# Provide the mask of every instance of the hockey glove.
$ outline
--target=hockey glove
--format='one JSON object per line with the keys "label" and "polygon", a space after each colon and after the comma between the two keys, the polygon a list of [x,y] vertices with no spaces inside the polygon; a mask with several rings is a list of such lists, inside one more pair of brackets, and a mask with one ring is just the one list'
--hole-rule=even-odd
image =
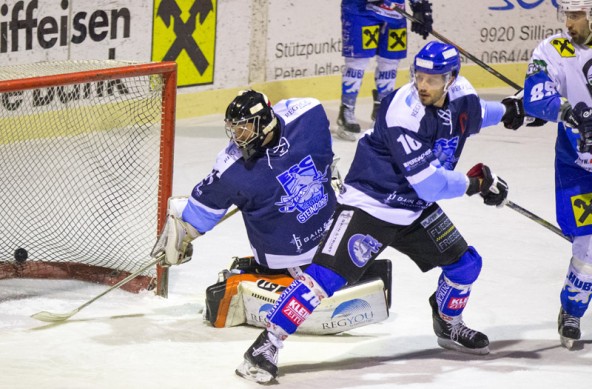
{"label": "hockey glove", "polygon": [[576,118],[579,123],[577,128],[580,133],[580,138],[578,141],[578,151],[582,153],[592,153],[592,108],[587,106],[584,102],[579,102],[573,109],[573,114]]}
{"label": "hockey glove", "polygon": [[152,251],[151,256],[156,258],[164,253],[163,266],[178,265],[187,262],[191,259],[193,252],[192,241],[201,235],[192,225],[173,215],[168,215],[162,232],[158,238],[157,242]]}
{"label": "hockey glove", "polygon": [[544,125],[548,122],[546,120],[539,118],[532,117],[530,116],[526,116],[525,119],[526,127],[539,127]]}
{"label": "hockey glove", "polygon": [[523,102],[522,98],[518,98],[514,96],[510,96],[505,98],[500,102],[505,106],[505,112],[501,120],[507,129],[517,130],[524,122],[524,111]]}
{"label": "hockey glove", "polygon": [[411,30],[426,39],[428,35],[432,32],[432,26],[433,22],[432,13],[432,4],[427,0],[410,0],[410,7],[413,13],[413,17],[419,22],[412,22],[411,26]]}
{"label": "hockey glove", "polygon": [[469,178],[469,185],[467,189],[466,194],[470,196],[479,193],[484,200],[485,205],[501,207],[505,204],[508,193],[508,185],[504,180],[492,173],[489,167],[480,163],[474,166],[468,171],[467,175]]}
{"label": "hockey glove", "polygon": [[560,107],[559,120],[564,122],[564,124],[572,128],[577,128],[579,125],[579,121],[574,112],[570,103],[566,99],[562,98],[562,103]]}

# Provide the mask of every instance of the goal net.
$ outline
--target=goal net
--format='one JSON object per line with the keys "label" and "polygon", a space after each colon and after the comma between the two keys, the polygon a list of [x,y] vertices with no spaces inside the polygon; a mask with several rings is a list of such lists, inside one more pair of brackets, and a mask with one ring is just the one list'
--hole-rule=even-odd
{"label": "goal net", "polygon": [[[0,67],[0,278],[47,278],[74,279],[112,285],[145,266],[152,260],[150,253],[166,215],[167,198],[171,196],[176,85],[176,65],[171,62],[141,64],[117,61],[64,61]],[[166,270],[155,266],[121,288],[131,291],[156,288],[159,295],[166,295]]]}

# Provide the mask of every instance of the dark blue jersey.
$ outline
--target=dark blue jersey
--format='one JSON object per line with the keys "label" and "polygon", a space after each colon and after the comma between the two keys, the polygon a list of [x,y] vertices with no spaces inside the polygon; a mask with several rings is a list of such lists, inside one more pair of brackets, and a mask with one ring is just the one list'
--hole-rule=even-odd
{"label": "dark blue jersey", "polygon": [[183,219],[203,233],[213,228],[233,203],[241,210],[251,246],[258,263],[271,268],[286,268],[310,263],[316,248],[335,207],[336,201],[331,185],[331,175],[330,168],[333,158],[328,118],[319,101],[312,98],[281,100],[273,109],[280,123],[280,139],[276,146],[268,149],[265,155],[246,164],[237,146],[232,141],[218,156],[212,172],[194,188],[188,204],[183,213]]}
{"label": "dark blue jersey", "polygon": [[498,124],[504,111],[500,104],[481,101],[471,84],[463,77],[459,77],[448,91],[448,97],[443,107],[425,106],[420,101],[415,88],[410,82],[383,100],[375,126],[360,139],[352,165],[345,179],[345,192],[341,194],[339,202],[361,208],[379,219],[399,225],[409,225],[417,216],[434,201],[463,195],[467,187],[467,179],[464,173],[453,171],[459,159],[467,138],[480,131],[487,110],[496,111],[487,124]]}

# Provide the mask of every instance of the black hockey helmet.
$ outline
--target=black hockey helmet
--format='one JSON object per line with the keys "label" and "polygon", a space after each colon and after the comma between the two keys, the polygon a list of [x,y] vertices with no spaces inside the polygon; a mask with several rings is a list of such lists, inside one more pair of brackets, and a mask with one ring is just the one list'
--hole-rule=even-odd
{"label": "black hockey helmet", "polygon": [[278,121],[271,107],[269,99],[262,93],[257,92],[253,90],[245,90],[238,93],[237,97],[231,102],[227,108],[225,116],[225,126],[226,132],[230,139],[238,146],[242,153],[245,160],[248,160],[259,153],[264,150],[263,144],[268,134],[277,127]]}

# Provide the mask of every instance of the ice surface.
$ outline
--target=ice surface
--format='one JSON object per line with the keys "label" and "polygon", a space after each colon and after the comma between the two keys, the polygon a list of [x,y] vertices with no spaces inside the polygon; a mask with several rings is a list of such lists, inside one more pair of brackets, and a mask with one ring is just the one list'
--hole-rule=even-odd
{"label": "ice surface", "polygon": [[[468,325],[489,335],[491,353],[486,356],[465,355],[438,348],[432,328],[428,298],[437,285],[438,270],[422,274],[409,259],[390,249],[381,256],[394,261],[393,302],[388,321],[331,337],[295,336],[288,339],[280,353],[280,383],[282,388],[533,388],[548,388],[589,383],[592,363],[592,320],[589,313],[582,319],[583,345],[572,352],[561,347],[556,327],[559,294],[572,251],[568,242],[511,209],[486,208],[477,196],[440,202],[467,241],[478,249],[485,262],[464,317]],[[69,312],[107,288],[78,282],[10,280],[0,281],[0,388],[145,388],[253,388],[259,386],[236,377],[233,371],[260,330],[248,327],[215,329],[203,323],[201,314],[206,287],[216,280],[218,271],[228,266],[232,256],[250,254],[240,215],[236,215],[194,242],[195,253],[193,261],[172,269],[170,297],[164,300],[147,292],[136,296],[119,290],[107,295],[62,324],[46,324],[28,317],[37,311]],[[509,183],[511,200],[554,224],[553,154],[556,126],[549,124],[540,128],[523,128],[515,132],[498,127],[484,129],[481,135],[469,140],[458,168],[464,172],[475,163],[484,162]],[[210,171],[216,153],[227,143],[221,115],[178,121],[175,156],[174,195],[187,195],[195,184]],[[346,173],[356,145],[335,138],[334,147],[342,174]],[[372,101],[361,97],[357,111],[363,127],[368,127]],[[337,115],[338,101],[325,103],[333,124]],[[488,91],[486,97],[499,100],[511,91]]]}

